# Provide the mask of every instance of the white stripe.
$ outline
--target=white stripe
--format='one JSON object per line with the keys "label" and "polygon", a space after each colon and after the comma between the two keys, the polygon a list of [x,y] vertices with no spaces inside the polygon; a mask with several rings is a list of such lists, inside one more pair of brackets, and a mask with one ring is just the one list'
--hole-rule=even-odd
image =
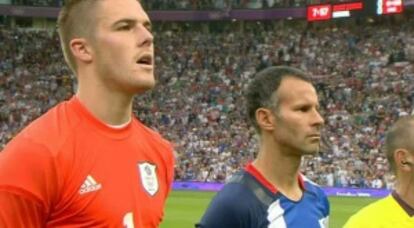
{"label": "white stripe", "polygon": [[332,17],[334,18],[349,17],[350,17],[350,11],[335,11],[337,12],[333,12]]}
{"label": "white stripe", "polygon": [[321,219],[320,218],[319,223],[321,228],[329,228],[329,216],[326,217]]}
{"label": "white stripe", "polygon": [[92,185],[96,185],[97,183],[91,175],[88,175],[87,179],[90,181]]}
{"label": "white stripe", "polygon": [[269,221],[269,225],[268,228],[286,228],[287,226],[283,216],[284,214],[284,210],[280,205],[280,200],[277,200],[270,205],[267,211],[268,213],[267,220]]}
{"label": "white stripe", "polygon": [[382,15],[383,13],[382,7],[383,1],[381,0],[377,0],[377,13],[378,15]]}
{"label": "white stripe", "polygon": [[87,185],[87,187],[93,186],[95,184],[93,182],[89,180],[85,180],[85,181]]}

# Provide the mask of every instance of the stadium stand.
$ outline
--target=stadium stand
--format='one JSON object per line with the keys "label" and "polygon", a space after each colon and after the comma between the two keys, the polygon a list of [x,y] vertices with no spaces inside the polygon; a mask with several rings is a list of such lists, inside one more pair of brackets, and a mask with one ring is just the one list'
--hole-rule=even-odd
{"label": "stadium stand", "polygon": [[[414,35],[414,23],[412,19],[405,21],[396,28],[385,23],[360,26],[341,26],[337,23],[324,26],[278,26],[257,22],[248,23],[244,30],[216,31],[201,33],[185,24],[174,24],[155,26],[157,75],[159,83],[154,91],[136,101],[135,110],[140,119],[154,128],[174,143],[177,156],[176,180],[223,182],[235,171],[253,159],[257,150],[255,134],[246,122],[242,98],[244,87],[255,72],[269,65],[290,65],[299,67],[311,73],[318,89],[326,125],[324,129],[322,151],[318,156],[306,159],[301,170],[311,179],[324,186],[392,188],[393,177],[386,174],[388,169],[381,147],[386,129],[397,117],[413,114],[414,102],[414,65],[410,59],[411,39]],[[55,104],[71,96],[76,87],[72,74],[64,62],[59,46],[58,36],[54,31],[34,30],[11,30],[0,27],[0,135],[0,150],[24,126]],[[156,9],[155,4],[182,3],[189,4],[193,1],[165,1],[152,1]]]}

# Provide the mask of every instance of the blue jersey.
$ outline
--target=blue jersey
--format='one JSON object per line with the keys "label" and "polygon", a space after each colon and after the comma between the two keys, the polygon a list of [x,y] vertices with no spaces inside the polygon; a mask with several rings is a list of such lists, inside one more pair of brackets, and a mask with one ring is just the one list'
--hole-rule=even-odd
{"label": "blue jersey", "polygon": [[233,176],[230,180],[214,198],[200,222],[196,227],[201,228],[304,228],[324,228],[328,227],[329,210],[329,203],[327,198],[322,189],[315,184],[307,180],[300,175],[298,180],[303,191],[303,197],[298,201],[293,201],[287,198],[281,193],[257,171],[251,163],[246,168]]}

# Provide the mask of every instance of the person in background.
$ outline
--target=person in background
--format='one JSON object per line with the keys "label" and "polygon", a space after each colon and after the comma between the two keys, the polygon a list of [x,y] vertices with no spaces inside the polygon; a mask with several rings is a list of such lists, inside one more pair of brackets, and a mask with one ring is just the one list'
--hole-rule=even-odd
{"label": "person in background", "polygon": [[232,177],[223,188],[213,199],[201,220],[196,226],[200,228],[231,228],[304,227],[328,227],[329,210],[329,202],[321,188],[309,180],[299,172],[302,156],[307,155],[313,155],[319,152],[321,135],[321,131],[324,121],[319,112],[319,105],[317,93],[307,74],[296,68],[281,66],[266,68],[255,75],[248,87],[246,98],[248,118],[259,134],[259,149],[258,154],[254,161]]}
{"label": "person in background", "polygon": [[408,116],[399,119],[388,131],[385,140],[385,153],[390,166],[396,177],[396,181],[395,190],[388,196],[366,206],[353,215],[347,222],[344,227],[347,228],[378,228],[376,227],[389,228],[395,227],[402,228],[409,228],[414,227],[414,116]]}

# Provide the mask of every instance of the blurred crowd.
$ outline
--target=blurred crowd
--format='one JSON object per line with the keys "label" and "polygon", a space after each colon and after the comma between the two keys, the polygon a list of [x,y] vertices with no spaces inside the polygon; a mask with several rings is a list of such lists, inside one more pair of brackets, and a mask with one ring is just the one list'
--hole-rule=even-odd
{"label": "blurred crowd", "polygon": [[11,4],[14,5],[18,5],[33,6],[46,7],[44,6],[51,7],[59,7],[63,5],[64,0],[11,0]]}
{"label": "blurred crowd", "polygon": [[[243,90],[255,72],[269,65],[289,65],[299,67],[311,73],[320,96],[321,112],[325,119],[321,152],[316,156],[304,159],[301,170],[307,177],[324,186],[383,188],[392,188],[393,176],[389,174],[386,159],[382,151],[382,144],[387,127],[399,117],[413,114],[414,102],[414,67],[406,51],[414,36],[414,25],[411,20],[397,26],[382,25],[337,27],[333,25],[309,27],[297,26],[266,26],[261,23],[253,23],[242,31],[235,29],[230,31],[203,33],[190,29],[179,29],[178,25],[160,29],[155,25],[156,76],[159,83],[153,91],[136,98],[134,111],[139,118],[174,143],[177,158],[176,180],[195,181],[223,182],[233,173],[253,159],[257,151],[257,140],[254,130],[247,124],[243,101]],[[56,33],[48,31],[7,30],[0,29],[0,143],[0,150],[21,128],[59,102],[71,97],[76,87],[72,74],[64,63]]]}

